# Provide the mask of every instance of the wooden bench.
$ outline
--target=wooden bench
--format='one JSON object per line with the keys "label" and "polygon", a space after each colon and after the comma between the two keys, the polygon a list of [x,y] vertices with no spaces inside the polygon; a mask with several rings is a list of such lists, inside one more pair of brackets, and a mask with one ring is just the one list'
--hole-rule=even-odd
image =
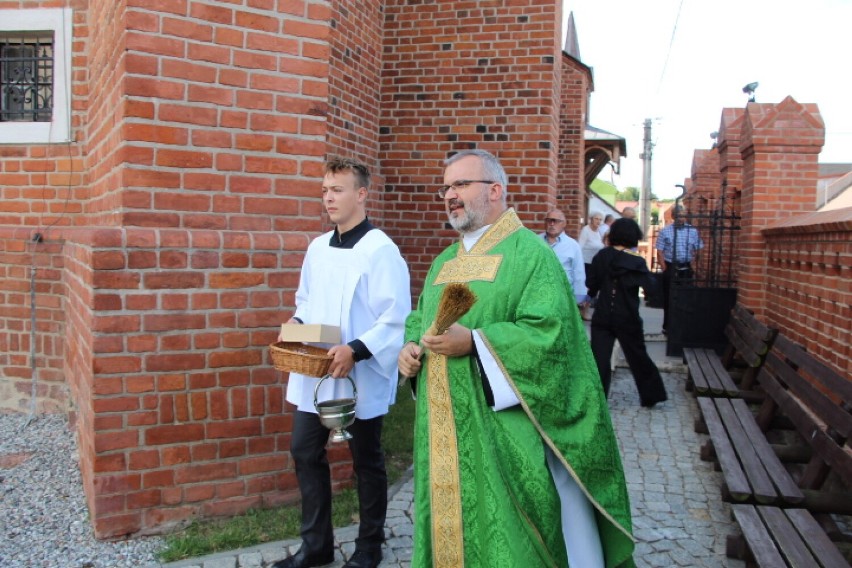
{"label": "wooden bench", "polygon": [[[713,349],[703,348],[684,348],[684,360],[688,367],[687,390],[693,390],[697,396],[713,396],[736,397],[754,390],[754,380],[775,337],[777,331],[758,321],[751,312],[737,304],[731,312],[730,319],[725,331],[728,343],[721,358]],[[744,368],[739,379],[739,386],[731,372],[739,368]]]}
{"label": "wooden bench", "polygon": [[[716,458],[724,477],[723,498],[734,503],[733,510],[743,534],[729,538],[728,553],[738,555],[747,552],[762,566],[834,566],[837,556],[829,551],[825,560],[807,556],[817,554],[810,544],[829,539],[811,515],[818,515],[822,523],[830,524],[829,514],[852,515],[852,493],[847,485],[852,478],[852,382],[817,360],[787,338],[779,333],[756,378],[766,395],[756,415],[743,399],[698,397],[711,439],[702,449],[702,459]],[[766,435],[780,417],[793,426],[800,442],[808,451],[804,464],[784,466]]]}
{"label": "wooden bench", "polygon": [[849,568],[849,563],[837,547],[828,537],[820,525],[808,511],[803,509],[783,509],[774,507],[743,505],[732,505],[732,513],[745,534],[751,537],[748,541],[738,537],[729,538],[726,544],[726,552],[728,557],[752,559],[759,565],[773,568],[787,566],[801,567],[808,566],[828,568]]}

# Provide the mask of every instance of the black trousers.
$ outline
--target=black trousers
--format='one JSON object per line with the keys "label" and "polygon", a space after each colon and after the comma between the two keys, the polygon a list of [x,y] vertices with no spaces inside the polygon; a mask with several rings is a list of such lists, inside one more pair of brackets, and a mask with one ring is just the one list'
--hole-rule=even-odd
{"label": "black trousers", "polygon": [[667,262],[666,267],[663,273],[663,309],[664,313],[662,329],[668,331],[669,315],[669,305],[671,288],[676,280],[692,279],[694,274],[690,263],[671,263]]}
{"label": "black trousers", "polygon": [[640,402],[643,406],[649,406],[667,400],[667,394],[660,374],[656,366],[649,356],[645,346],[643,326],[635,323],[607,325],[597,325],[593,322],[591,328],[591,346],[596,363],[603,385],[604,390],[608,398],[611,381],[611,367],[610,362],[615,340],[619,341],[639,392]]}
{"label": "black trousers", "polygon": [[[297,411],[295,415],[291,446],[291,454],[295,462],[297,478],[302,498],[302,513],[301,534],[304,549],[310,556],[321,555],[333,552],[332,497],[330,469],[326,449],[329,433],[314,413]],[[352,425],[345,429],[354,436],[348,441],[356,474],[360,519],[359,533],[356,542],[356,549],[373,550],[379,549],[384,541],[384,527],[386,518],[388,486],[384,453],[381,444],[381,435],[384,416],[366,420],[356,419]]]}

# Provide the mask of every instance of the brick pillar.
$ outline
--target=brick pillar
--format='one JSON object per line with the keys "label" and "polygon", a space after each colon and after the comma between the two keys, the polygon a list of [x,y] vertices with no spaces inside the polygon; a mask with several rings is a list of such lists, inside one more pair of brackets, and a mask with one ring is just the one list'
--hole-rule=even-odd
{"label": "brick pillar", "polygon": [[584,170],[584,135],[588,112],[588,102],[591,85],[591,73],[590,69],[566,54],[562,55],[562,69],[563,85],[561,94],[558,163],[558,183],[556,197],[557,206],[563,210],[567,221],[566,232],[576,239],[585,220],[586,202],[586,190]]}
{"label": "brick pillar", "polygon": [[707,205],[712,204],[719,195],[719,189],[721,186],[721,175],[719,172],[719,152],[714,149],[712,150],[696,150],[692,157],[692,184],[690,188],[688,197],[697,203],[699,199]]}
{"label": "brick pillar", "polygon": [[816,104],[800,104],[789,96],[777,104],[750,103],[746,108],[741,133],[741,153],[743,161],[742,224],[739,261],[739,302],[762,318],[766,309],[765,282],[767,266],[765,252],[765,240],[761,231],[773,222],[815,209],[818,174],[818,157],[824,142],[825,133],[824,124]]}
{"label": "brick pillar", "polygon": [[[719,153],[719,163],[721,178],[720,196],[723,200],[721,207],[726,228],[733,231],[738,231],[741,226],[741,206],[743,162],[740,150],[740,137],[745,109],[739,108],[723,108],[717,140],[717,149]],[[723,256],[720,260],[722,269],[719,277],[732,283],[737,283],[739,232],[736,232],[731,239],[727,240],[730,246],[723,246]]]}
{"label": "brick pillar", "polygon": [[719,165],[722,178],[722,186],[725,192],[726,207],[727,211],[737,214],[741,214],[741,207],[740,203],[742,187],[742,175],[743,163],[740,148],[740,138],[745,109],[734,108],[723,109],[717,141],[717,146],[719,153]]}

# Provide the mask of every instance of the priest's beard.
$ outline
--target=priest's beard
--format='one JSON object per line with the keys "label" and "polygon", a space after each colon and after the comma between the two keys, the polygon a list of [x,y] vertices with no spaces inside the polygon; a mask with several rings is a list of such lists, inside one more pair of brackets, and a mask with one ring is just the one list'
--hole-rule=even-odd
{"label": "priest's beard", "polygon": [[458,199],[453,200],[448,204],[451,207],[457,204],[464,207],[464,215],[456,217],[449,215],[449,224],[456,230],[463,234],[471,232],[481,228],[485,225],[487,212],[488,196],[486,192],[482,192],[473,199],[468,202]]}

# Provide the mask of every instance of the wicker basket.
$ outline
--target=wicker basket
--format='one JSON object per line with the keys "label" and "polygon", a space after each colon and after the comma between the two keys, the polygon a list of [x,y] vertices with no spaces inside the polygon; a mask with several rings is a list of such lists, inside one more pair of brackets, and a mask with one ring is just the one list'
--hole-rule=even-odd
{"label": "wicker basket", "polygon": [[332,358],[327,355],[328,349],[297,342],[280,342],[269,345],[269,347],[274,367],[278,370],[298,373],[314,377],[322,377],[327,374]]}

